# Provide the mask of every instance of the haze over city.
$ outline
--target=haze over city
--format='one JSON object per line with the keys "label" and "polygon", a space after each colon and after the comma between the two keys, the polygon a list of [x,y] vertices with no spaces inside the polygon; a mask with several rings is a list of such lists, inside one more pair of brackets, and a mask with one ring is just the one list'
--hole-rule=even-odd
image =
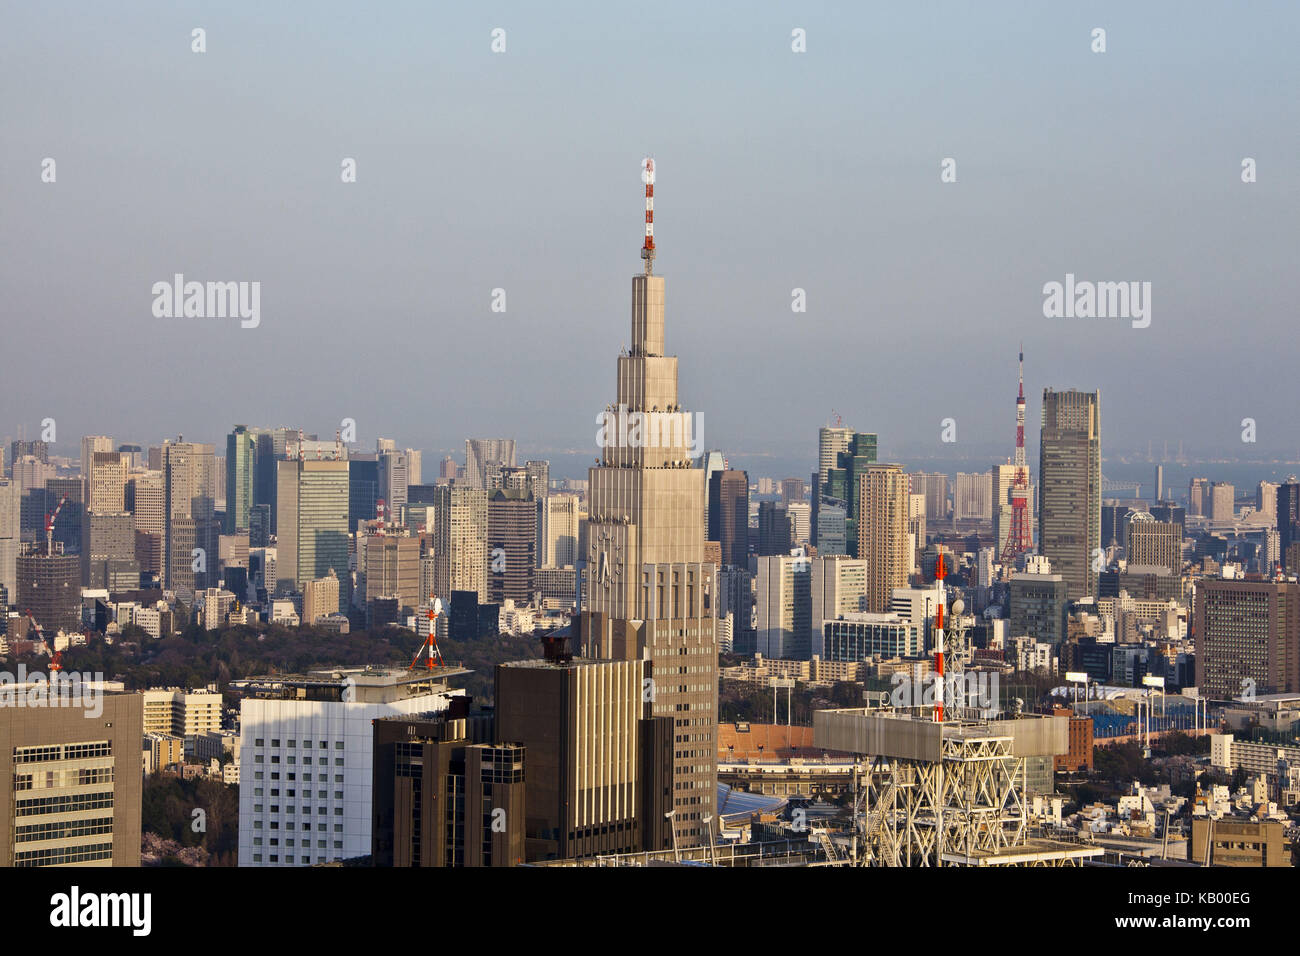
{"label": "haze over city", "polygon": [[[1216,4],[1100,4],[1085,11],[1024,5],[857,8],[724,5],[583,6],[576,17],[511,3],[485,13],[412,4],[180,10],[149,2],[120,9],[45,4],[12,9],[0,40],[6,119],[0,154],[6,352],[57,357],[57,363],[11,362],[0,383],[1,433],[53,417],[73,436],[92,433],[219,440],[233,421],[300,422],[326,436],[351,416],[365,443],[384,433],[434,453],[458,448],[464,434],[514,434],[536,451],[594,453],[594,422],[612,383],[599,359],[628,341],[623,313],[638,240],[638,200],[625,187],[643,154],[659,161],[660,257],[686,403],[702,415],[706,442],[745,466],[775,455],[786,472],[806,475],[815,427],[833,418],[880,433],[884,454],[1005,456],[1017,345],[1024,340],[1031,424],[1044,387],[1101,390],[1107,454],[1181,440],[1196,457],[1300,457],[1300,427],[1275,403],[1275,383],[1292,365],[1285,349],[1300,288],[1290,239],[1300,199],[1292,163],[1300,148],[1291,60],[1299,17],[1288,5],[1253,6],[1248,14]],[[154,317],[150,286],[179,272],[198,280],[260,280],[262,323]],[[1042,287],[1071,273],[1088,280],[1152,282],[1150,327],[1113,319],[1044,319]],[[508,53],[494,57],[480,40],[499,21],[508,25]],[[1109,30],[1104,57],[1077,42],[1097,21]],[[209,40],[202,57],[179,41],[201,20]],[[790,55],[790,22],[807,30],[807,53]],[[940,421],[957,420],[957,446],[940,444]],[[1258,421],[1257,444],[1241,445],[1242,418]],[[41,182],[42,158],[57,160],[58,183]],[[1242,157],[1258,161],[1257,182],[1241,182]],[[340,161],[356,159],[356,183],[340,183]],[[943,159],[956,159],[956,182],[939,181]],[[794,288],[806,290],[807,312],[790,311]],[[493,289],[506,291],[506,312],[492,312]]]}

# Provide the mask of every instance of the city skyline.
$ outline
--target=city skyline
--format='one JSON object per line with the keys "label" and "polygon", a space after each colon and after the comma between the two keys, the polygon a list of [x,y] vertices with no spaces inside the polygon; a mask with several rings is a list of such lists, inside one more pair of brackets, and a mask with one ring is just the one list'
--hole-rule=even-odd
{"label": "city skyline", "polygon": [[[195,434],[214,442],[234,422],[296,421],[326,436],[347,416],[365,437],[396,433],[411,447],[454,449],[466,433],[530,435],[537,451],[591,448],[590,416],[610,387],[603,375],[538,375],[539,369],[600,367],[593,332],[621,325],[620,251],[635,235],[626,172],[648,151],[666,175],[659,263],[675,277],[682,350],[712,358],[683,380],[683,404],[705,409],[705,446],[727,448],[745,468],[766,456],[791,457],[835,411],[900,456],[1006,446],[1016,343],[1025,340],[1027,388],[1101,390],[1110,409],[1110,449],[1181,440],[1204,456],[1300,455],[1300,429],[1275,407],[1267,383],[1286,374],[1285,353],[1258,345],[1287,332],[1284,317],[1300,292],[1283,235],[1300,203],[1284,158],[1297,154],[1295,108],[1279,80],[1286,27],[1266,34],[1208,4],[1181,18],[1114,7],[1083,16],[1057,11],[837,12],[693,11],[690,39],[667,33],[672,4],[657,14],[604,11],[559,25],[522,6],[500,13],[506,51],[491,52],[493,21],[457,10],[435,25],[415,6],[365,25],[322,13],[317,43],[295,40],[283,13],[206,13],[207,52],[191,53],[188,20],[143,6],[120,18],[85,10],[95,41],[64,35],[46,13],[21,10],[1,43],[0,76],[16,94],[0,161],[0,196],[14,237],[0,266],[15,321],[6,330],[18,354],[67,344],[66,375],[103,386],[105,366],[129,371],[98,394],[92,422],[81,389],[55,389],[36,363],[21,363],[0,384],[7,433],[54,417],[65,434]],[[151,286],[179,273],[198,281],[261,282],[261,322],[155,318]],[[1151,324],[1043,317],[1043,286],[1064,279],[1152,282]],[[656,77],[651,101],[594,134],[565,119],[543,141],[572,147],[529,149],[562,99],[574,115],[606,115],[648,75]],[[389,71],[328,70],[337,45],[388,51]],[[247,92],[280,91],[269,98],[203,99],[213,69],[244,73]],[[406,78],[434,96],[434,121],[415,130],[400,120]],[[132,56],[172,77],[174,90],[141,95],[117,56]],[[146,383],[148,363],[209,354],[164,381],[165,404]],[[56,72],[70,55],[101,91],[84,104]],[[287,148],[254,152],[226,133],[242,126]],[[846,121],[847,87],[871,90],[861,125]],[[425,71],[458,71],[454,106]],[[1177,207],[1176,229],[1148,235],[1141,223]],[[87,149],[64,131],[78,115],[99,146]],[[1104,56],[1088,49],[1094,19],[1110,31]],[[358,387],[335,379],[369,367],[389,370]],[[155,110],[170,117],[166,136],[141,134]],[[283,67],[257,57],[264,43],[284,43]],[[398,37],[398,25],[439,38],[431,46]],[[1252,370],[1224,383],[1225,354]],[[1242,157],[1258,161],[1258,181],[1241,182]],[[1241,443],[1242,418],[1258,422],[1257,443]],[[807,31],[807,53],[791,52],[792,28]],[[940,441],[943,419],[957,420],[956,445]],[[126,129],[142,136],[130,149],[110,150]],[[357,182],[340,182],[340,162],[355,159]],[[43,158],[57,160],[57,181],[41,182]],[[1250,105],[1226,97],[1243,84],[1254,91]],[[793,289],[805,290],[807,312],[791,312]],[[1079,113],[1085,136],[1059,110],[1061,102]],[[956,159],[956,182],[940,180],[946,158]],[[571,82],[580,74],[603,77],[602,89]],[[714,88],[725,110],[693,93]],[[492,312],[496,289],[504,290],[506,312]],[[724,79],[741,62],[743,83]]]}

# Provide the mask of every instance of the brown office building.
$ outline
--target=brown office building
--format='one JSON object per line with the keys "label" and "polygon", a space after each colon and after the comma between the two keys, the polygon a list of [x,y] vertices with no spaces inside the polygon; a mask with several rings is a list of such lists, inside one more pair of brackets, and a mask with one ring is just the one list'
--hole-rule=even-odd
{"label": "brown office building", "polygon": [[672,846],[665,816],[672,799],[672,720],[652,717],[644,661],[574,659],[557,652],[554,640],[549,646],[546,659],[499,664],[495,673],[496,739],[521,742],[527,755],[526,794],[526,857],[529,861],[578,858]]}
{"label": "brown office building", "polygon": [[1196,646],[1196,682],[1202,696],[1222,700],[1231,699],[1251,691],[1256,694],[1300,692],[1300,583],[1288,581],[1205,579],[1197,585],[1193,623]]}
{"label": "brown office building", "polygon": [[708,492],[709,540],[720,542],[723,566],[747,567],[749,548],[749,497],[747,472],[738,470],[717,471],[710,475]]}
{"label": "brown office building", "polygon": [[[140,861],[141,825],[143,702],[140,694],[99,691],[93,703],[102,705],[102,712],[90,717],[95,708],[64,699],[63,706],[5,706],[0,709],[0,816],[7,822],[0,830],[0,867],[93,866],[138,866]],[[18,692],[22,685],[9,685],[8,691]]]}
{"label": "brown office building", "polygon": [[522,745],[475,740],[488,734],[490,720],[439,713],[392,716],[373,721],[372,855],[375,867],[470,867],[511,866],[524,862],[525,780],[525,751]]}

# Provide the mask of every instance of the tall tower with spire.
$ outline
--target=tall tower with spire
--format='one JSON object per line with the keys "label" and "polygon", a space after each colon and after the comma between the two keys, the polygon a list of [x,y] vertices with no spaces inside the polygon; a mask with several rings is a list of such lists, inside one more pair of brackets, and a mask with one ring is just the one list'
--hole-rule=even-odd
{"label": "tall tower with spire", "polygon": [[1019,389],[1017,401],[1017,425],[1014,463],[1015,473],[1014,483],[1010,493],[1012,510],[1010,530],[1001,558],[1001,562],[1007,570],[1013,566],[1017,558],[1030,550],[1032,545],[1028,508],[1029,492],[1029,479],[1024,444],[1025,402],[1023,387],[1023,346],[1019,354]]}
{"label": "tall tower with spire", "polygon": [[664,278],[654,274],[653,195],[655,164],[648,158],[641,169],[646,189],[645,239],[641,252],[645,270],[632,278],[631,345],[617,362],[616,400],[598,416],[599,465],[589,469],[587,563],[584,607],[579,626],[580,651],[589,657],[651,660],[651,684],[647,689],[654,716],[673,719],[673,782],[662,813],[647,810],[642,819],[648,846],[664,847],[707,844],[709,826],[717,827],[715,802],[716,778],[717,655],[714,621],[717,567],[704,557],[705,470],[692,467],[692,416],[678,405],[678,358],[665,354]]}

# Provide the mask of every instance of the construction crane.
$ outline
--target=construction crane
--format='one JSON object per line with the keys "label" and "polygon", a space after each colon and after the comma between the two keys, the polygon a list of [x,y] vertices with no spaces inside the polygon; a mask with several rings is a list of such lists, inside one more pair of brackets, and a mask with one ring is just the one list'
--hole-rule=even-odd
{"label": "construction crane", "polygon": [[58,504],[52,513],[47,513],[45,517],[45,530],[47,538],[47,556],[52,555],[53,551],[52,546],[54,525],[60,511],[64,504],[68,499],[68,495],[63,495]]}

